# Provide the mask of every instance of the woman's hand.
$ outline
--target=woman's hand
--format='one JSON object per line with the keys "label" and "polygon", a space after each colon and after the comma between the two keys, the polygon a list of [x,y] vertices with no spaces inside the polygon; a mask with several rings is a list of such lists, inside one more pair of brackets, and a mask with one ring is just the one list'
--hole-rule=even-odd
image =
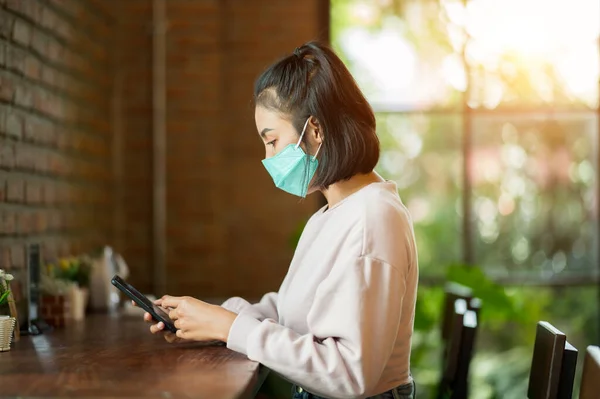
{"label": "woman's hand", "polygon": [[172,343],[176,343],[185,341],[185,340],[177,336],[169,330],[165,330],[165,326],[163,322],[155,323],[156,322],[151,315],[146,311],[144,315],[144,320],[150,323],[154,323],[150,327],[151,333],[156,334],[162,331],[164,337],[167,342]]}
{"label": "woman's hand", "polygon": [[[150,330],[152,334],[156,334],[162,331],[164,337],[167,342],[172,343],[184,342],[185,340],[176,336],[176,335],[168,330],[165,330],[165,326],[163,322],[156,323],[151,314],[147,312],[145,312],[143,317],[146,322],[151,323]],[[138,305],[132,300],[132,305],[137,307]],[[168,309],[164,310],[168,313]],[[153,302],[156,304],[157,301]]]}
{"label": "woman's hand", "polygon": [[[212,305],[191,297],[174,297],[166,295],[155,301],[155,304],[169,310],[169,316],[174,322],[175,326],[178,330],[174,337],[185,340],[202,341],[218,340],[226,343],[231,326],[238,314],[227,310],[218,305]],[[150,328],[153,333],[164,329],[163,323],[159,323]]]}

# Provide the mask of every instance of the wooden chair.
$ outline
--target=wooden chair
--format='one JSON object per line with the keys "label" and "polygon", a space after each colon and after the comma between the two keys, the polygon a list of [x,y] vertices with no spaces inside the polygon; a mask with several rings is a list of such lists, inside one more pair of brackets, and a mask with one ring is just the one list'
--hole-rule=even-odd
{"label": "wooden chair", "polygon": [[470,364],[472,357],[478,323],[478,317],[476,311],[468,309],[466,299],[460,298],[455,301],[453,316],[450,320],[447,343],[447,352],[444,361],[442,377],[438,389],[438,393],[437,397],[440,399],[466,399],[468,396],[468,377]]}
{"label": "wooden chair", "polygon": [[600,347],[596,346],[587,346],[584,362],[581,383],[579,399],[596,399],[600,397]]}
{"label": "wooden chair", "polygon": [[472,290],[468,287],[456,283],[450,282],[445,285],[445,293],[442,313],[441,334],[442,339],[445,343],[450,336],[450,332],[452,329],[452,325],[454,317],[455,307],[455,303],[457,299],[464,299],[467,305],[467,309],[472,297]]}
{"label": "wooden chair", "polygon": [[575,378],[575,373],[577,364],[578,350],[566,340],[563,355],[559,380],[557,398],[563,399],[571,399],[573,395],[573,390]]}
{"label": "wooden chair", "polygon": [[527,397],[530,399],[570,399],[572,396],[573,384],[577,358],[577,350],[570,344],[566,341],[566,335],[546,321],[540,321],[537,325],[536,335],[530,373]]}

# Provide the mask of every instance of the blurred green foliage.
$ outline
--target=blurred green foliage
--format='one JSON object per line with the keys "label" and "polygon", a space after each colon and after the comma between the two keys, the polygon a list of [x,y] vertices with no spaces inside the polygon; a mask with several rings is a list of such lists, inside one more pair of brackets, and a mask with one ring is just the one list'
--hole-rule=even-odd
{"label": "blurred green foliage", "polygon": [[[545,319],[567,334],[569,341],[582,351],[589,344],[598,343],[599,304],[598,289],[591,279],[598,265],[598,218],[596,213],[598,174],[597,134],[598,128],[594,108],[598,103],[598,92],[571,93],[570,76],[559,74],[559,64],[565,61],[559,42],[549,44],[545,55],[537,58],[508,49],[486,47],[489,37],[464,36],[459,24],[462,2],[449,0],[391,1],[331,0],[331,42],[374,107],[382,151],[377,171],[398,184],[399,194],[413,216],[421,276],[470,286],[482,300],[481,323],[472,370],[473,398],[524,398],[526,393],[536,322]],[[444,287],[421,284],[419,288],[413,342],[412,369],[419,387],[419,397],[427,397],[439,378],[441,352],[439,330]],[[464,127],[471,128],[470,154],[472,167],[468,191],[464,190]],[[590,276],[589,286],[544,286],[551,278]],[[479,2],[479,16],[494,21],[494,13],[502,13],[509,3]],[[477,266],[467,267],[459,264],[463,240],[471,240]],[[464,195],[471,198],[472,236],[462,235]],[[470,90],[461,91],[456,81],[448,83],[449,64],[463,71]],[[531,112],[535,107],[559,107],[580,110],[576,114]],[[513,287],[503,287],[493,282],[495,277],[512,277]],[[549,6],[538,11],[555,23],[557,15]],[[470,57],[463,57],[465,40],[470,42]],[[582,1],[581,7],[597,7],[595,0]],[[474,110],[465,118],[463,99]],[[580,54],[596,53],[597,47],[589,46]],[[541,286],[519,285],[519,278]],[[478,47],[490,50],[476,55]],[[575,41],[574,48],[585,41]],[[565,11],[570,4],[563,0]],[[589,106],[589,112],[579,112]]]}

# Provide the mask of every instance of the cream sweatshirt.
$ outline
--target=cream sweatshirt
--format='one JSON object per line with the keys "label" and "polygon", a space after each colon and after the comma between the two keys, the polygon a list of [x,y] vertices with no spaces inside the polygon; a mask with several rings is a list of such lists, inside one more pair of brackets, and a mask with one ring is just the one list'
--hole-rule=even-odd
{"label": "cream sweatshirt", "polygon": [[305,227],[288,271],[277,293],[268,293],[255,305],[237,297],[228,300],[221,306],[238,313],[229,333],[227,347],[246,355],[314,394],[330,398],[361,398],[376,395],[411,381],[409,362],[418,276],[418,259],[412,223],[408,212],[398,196],[396,183],[388,181],[368,185],[330,208],[324,207],[314,214]]}

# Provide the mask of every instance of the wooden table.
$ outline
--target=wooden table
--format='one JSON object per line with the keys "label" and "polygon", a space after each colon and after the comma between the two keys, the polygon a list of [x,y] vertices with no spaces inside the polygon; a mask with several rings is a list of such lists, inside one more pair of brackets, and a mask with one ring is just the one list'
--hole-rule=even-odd
{"label": "wooden table", "polygon": [[99,315],[89,315],[85,321],[36,336],[22,336],[20,342],[14,343],[10,352],[0,352],[0,396],[27,398],[38,397],[117,398],[157,398],[166,399],[189,398],[225,399],[251,397],[259,378],[259,364],[221,345],[196,343],[184,344],[169,344],[161,337],[150,334],[146,323],[138,317]]}

